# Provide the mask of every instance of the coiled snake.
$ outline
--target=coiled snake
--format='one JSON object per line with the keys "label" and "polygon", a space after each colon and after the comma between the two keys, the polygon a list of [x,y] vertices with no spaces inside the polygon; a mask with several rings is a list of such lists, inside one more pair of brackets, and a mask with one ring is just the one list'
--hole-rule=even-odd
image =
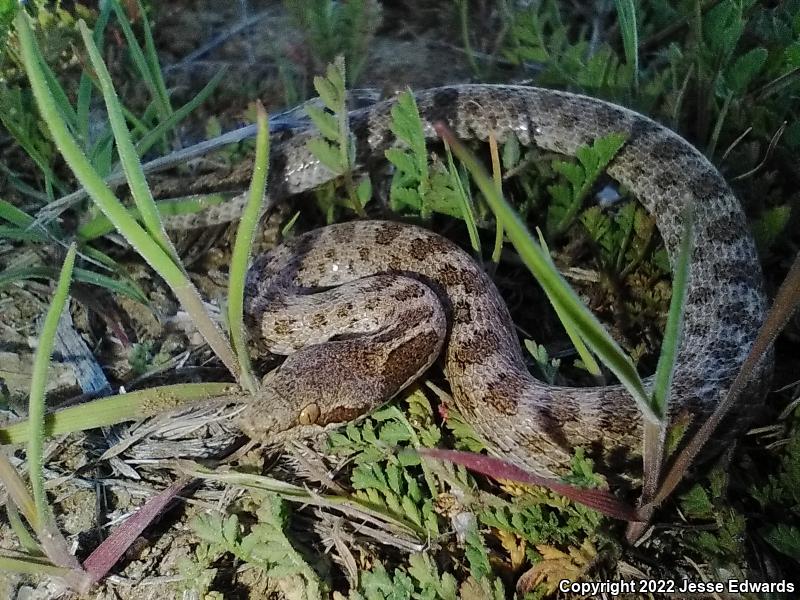
{"label": "coiled snake", "polygon": [[[422,228],[394,222],[356,221],[314,230],[289,241],[255,260],[248,274],[246,304],[248,323],[272,352],[290,354],[285,363],[266,377],[264,390],[248,407],[240,424],[253,438],[274,439],[351,420],[388,400],[434,362],[444,345],[444,369],[456,408],[494,448],[516,462],[544,476],[563,473],[575,446],[583,446],[613,464],[638,454],[641,444],[641,415],[622,386],[579,388],[550,386],[529,375],[507,308],[494,284],[468,254],[443,237]],[[434,138],[433,122],[445,121],[460,139],[486,140],[491,132],[500,143],[515,134],[521,143],[573,156],[578,147],[615,131],[628,138],[606,171],[633,193],[653,216],[672,261],[680,238],[684,206],[694,203],[695,247],[690,266],[683,336],[674,377],[672,413],[707,414],[722,397],[747,353],[766,312],[761,270],[741,206],[719,173],[702,154],[674,132],[631,110],[592,98],[558,91],[518,86],[461,85],[421,91],[416,96],[427,138]],[[334,177],[309,151],[305,142],[316,133],[305,131],[272,150],[270,194],[282,196],[310,189]],[[358,161],[363,165],[380,158],[395,139],[389,128],[392,99],[350,114]],[[238,216],[239,204],[229,203],[184,226],[217,222]],[[247,166],[216,184],[217,189],[237,187]]]}

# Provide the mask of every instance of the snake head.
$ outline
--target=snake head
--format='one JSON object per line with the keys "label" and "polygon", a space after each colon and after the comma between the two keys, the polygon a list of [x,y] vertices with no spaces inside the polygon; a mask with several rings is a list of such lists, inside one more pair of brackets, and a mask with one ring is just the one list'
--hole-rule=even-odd
{"label": "snake head", "polygon": [[303,385],[301,377],[293,370],[280,367],[264,376],[258,393],[248,399],[248,405],[239,418],[239,426],[249,438],[268,443],[275,443],[312,436],[359,418],[376,407],[374,402],[365,402],[363,390],[353,389],[349,386],[333,387]]}
{"label": "snake head", "polygon": [[315,430],[321,430],[317,423],[320,417],[320,410],[316,401],[303,401],[302,393],[292,381],[281,375],[279,368],[268,373],[263,377],[259,391],[248,399],[248,405],[239,418],[239,426],[250,438],[268,443],[279,442],[296,437],[313,434]]}

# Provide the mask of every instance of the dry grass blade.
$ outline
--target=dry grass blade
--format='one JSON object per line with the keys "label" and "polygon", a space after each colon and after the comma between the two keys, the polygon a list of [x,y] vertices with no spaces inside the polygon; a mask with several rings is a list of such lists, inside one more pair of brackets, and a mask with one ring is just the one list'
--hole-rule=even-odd
{"label": "dry grass blade", "polygon": [[610,492],[605,490],[582,488],[556,480],[539,476],[501,459],[467,452],[422,448],[417,451],[422,456],[461,465],[471,470],[496,479],[505,479],[526,484],[545,487],[576,502],[584,505],[612,518],[628,521],[634,521],[638,519],[637,511],[631,506],[621,501]]}
{"label": "dry grass blade", "polygon": [[118,528],[84,561],[83,567],[95,583],[101,580],[118,561],[135,540],[154,519],[158,517],[165,508],[188,483],[190,479],[182,478],[148,501]]}

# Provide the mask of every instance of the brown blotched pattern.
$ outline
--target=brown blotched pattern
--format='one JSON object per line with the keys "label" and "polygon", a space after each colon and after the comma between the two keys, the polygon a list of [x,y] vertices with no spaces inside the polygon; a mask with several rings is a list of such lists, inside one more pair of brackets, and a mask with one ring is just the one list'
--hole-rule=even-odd
{"label": "brown blotched pattern", "polygon": [[[306,343],[329,345],[339,323],[345,336],[370,335],[388,323],[380,310],[437,298],[450,323],[444,362],[456,406],[481,435],[515,461],[545,476],[564,472],[573,448],[580,445],[615,459],[640,451],[642,417],[622,387],[566,388],[543,384],[528,373],[506,306],[492,282],[466,253],[435,233],[400,223],[365,221],[331,226],[302,236],[256,260],[248,276],[247,321],[261,323],[265,337],[288,335],[304,339],[281,339],[277,345],[292,353]],[[485,140],[492,134],[501,143],[514,134],[523,144],[572,155],[579,146],[609,133],[625,133],[627,141],[608,168],[608,174],[632,191],[653,216],[672,260],[675,256],[687,205],[692,204],[695,223],[695,252],[692,258],[684,330],[673,387],[673,414],[686,407],[697,413],[709,413],[724,394],[748,352],[766,311],[760,266],[739,204],[723,179],[706,158],[677,134],[628,109],[580,95],[522,86],[461,85],[418,92],[417,100],[427,138],[435,138],[434,122],[445,121],[459,138]],[[311,189],[334,177],[308,150],[306,143],[316,132],[303,132],[273,148],[269,192],[274,198]],[[393,99],[350,114],[360,167],[379,159],[394,140],[389,128]],[[353,415],[344,396],[322,392],[342,389],[339,380],[366,369],[343,361],[323,371],[335,380],[329,382],[311,368],[297,370],[291,389],[328,406],[327,414]],[[243,202],[238,201],[168,224],[173,227],[200,226],[238,218]],[[379,351],[380,356],[411,356],[419,350],[411,340],[438,329],[429,324],[423,333],[417,324],[402,330],[396,347]],[[250,411],[248,419],[298,410],[283,398],[269,397]],[[290,290],[344,285],[342,289],[302,296],[306,307],[287,299]],[[291,429],[291,419],[273,420],[251,430]],[[373,377],[373,389],[403,378],[393,365],[390,378]],[[363,290],[349,288],[366,276],[374,281]],[[246,189],[250,167],[241,169],[240,189]],[[405,282],[392,289],[388,279],[401,273]],[[183,193],[213,192],[213,185],[200,190],[190,186]],[[232,175],[218,185],[228,190],[233,186]],[[349,393],[365,393],[366,387],[350,386]],[[765,380],[771,365],[765,364],[758,378]],[[375,291],[386,282],[392,291]]]}

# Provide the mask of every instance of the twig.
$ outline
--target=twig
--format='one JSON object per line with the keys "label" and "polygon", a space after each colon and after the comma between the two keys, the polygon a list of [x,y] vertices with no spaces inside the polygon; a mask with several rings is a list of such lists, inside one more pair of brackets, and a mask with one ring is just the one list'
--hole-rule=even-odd
{"label": "twig", "polygon": [[190,53],[178,62],[168,66],[164,67],[163,71],[167,73],[173,70],[182,68],[203,56],[226,42],[246,29],[258,23],[271,15],[271,11],[262,11],[250,17],[245,18],[213,38],[208,42],[199,48]]}
{"label": "twig", "polygon": [[780,138],[783,134],[787,126],[788,121],[783,121],[779,128],[772,137],[763,158],[756,166],[744,173],[731,178],[735,181],[741,180],[753,175],[763,167],[771,156]]}

